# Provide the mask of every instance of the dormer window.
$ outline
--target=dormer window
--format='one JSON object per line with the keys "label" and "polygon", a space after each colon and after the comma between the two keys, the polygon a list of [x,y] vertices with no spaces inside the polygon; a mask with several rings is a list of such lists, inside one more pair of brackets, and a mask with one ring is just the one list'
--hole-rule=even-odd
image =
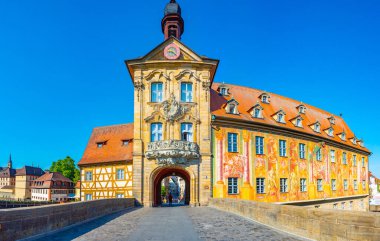
{"label": "dormer window", "polygon": [[257,104],[251,108],[251,112],[250,112],[252,116],[252,117],[257,118],[261,118],[262,120],[263,116],[263,106],[262,108],[260,104]]}
{"label": "dormer window", "polygon": [[296,121],[296,126],[298,127],[302,127],[302,119],[301,118],[297,118]]}
{"label": "dormer window", "polygon": [[102,141],[104,142],[99,142],[95,143],[97,144],[97,148],[101,148],[106,145],[107,141]]}
{"label": "dormer window", "polygon": [[130,142],[130,140],[128,139],[124,140],[122,140],[122,145],[124,146],[128,146]]}
{"label": "dormer window", "polygon": [[270,101],[270,97],[269,94],[265,93],[263,93],[258,97],[261,98],[262,103],[267,103],[267,105]]}
{"label": "dormer window", "polygon": [[329,128],[326,130],[327,134],[331,137],[334,135],[334,131],[333,128],[329,127],[331,128]]}
{"label": "dormer window", "polygon": [[340,135],[341,140],[345,141],[346,140],[346,136],[345,132],[342,132]]}
{"label": "dormer window", "polygon": [[332,116],[328,118],[329,121],[331,125],[335,125],[335,120],[334,116]]}
{"label": "dormer window", "polygon": [[310,128],[312,128],[314,132],[320,133],[320,128],[321,126],[318,120],[317,122],[311,125],[310,124]]}
{"label": "dormer window", "polygon": [[229,94],[229,90],[228,86],[227,86],[223,84],[219,86],[218,89],[220,95],[224,96],[228,96]]}
{"label": "dormer window", "polygon": [[254,111],[254,117],[257,118],[261,118],[262,116],[261,109],[257,108],[255,108]]}
{"label": "dormer window", "polygon": [[273,117],[277,122],[281,123],[285,123],[285,115],[286,115],[284,111],[281,110],[279,111],[275,114],[274,113]]}
{"label": "dormer window", "polygon": [[297,107],[299,113],[301,114],[305,114],[306,112],[306,107],[302,104]]}
{"label": "dormer window", "polygon": [[238,109],[237,107],[239,103],[233,98],[232,99],[228,101],[225,109],[227,113],[232,114],[239,114]]}
{"label": "dormer window", "polygon": [[354,138],[351,138],[352,143],[355,145],[357,144],[357,140],[356,137],[352,137]]}
{"label": "dormer window", "polygon": [[316,123],[314,129],[315,132],[320,132],[320,124],[318,123]]}

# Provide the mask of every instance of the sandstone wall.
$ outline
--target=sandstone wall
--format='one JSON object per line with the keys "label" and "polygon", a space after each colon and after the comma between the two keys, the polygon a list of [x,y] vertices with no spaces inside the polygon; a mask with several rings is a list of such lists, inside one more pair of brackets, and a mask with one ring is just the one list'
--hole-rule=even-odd
{"label": "sandstone wall", "polygon": [[20,208],[0,210],[0,240],[5,240],[9,241],[24,238],[51,231],[91,219],[129,208],[134,206],[134,199],[130,198],[128,199],[106,199],[72,203],[60,204],[56,204],[45,206]]}
{"label": "sandstone wall", "polygon": [[246,201],[234,199],[227,199],[215,198],[210,200],[210,206],[241,215],[259,222],[279,229],[305,237],[318,240],[380,240],[380,213],[353,211],[320,209],[316,208],[292,206],[250,201]]}

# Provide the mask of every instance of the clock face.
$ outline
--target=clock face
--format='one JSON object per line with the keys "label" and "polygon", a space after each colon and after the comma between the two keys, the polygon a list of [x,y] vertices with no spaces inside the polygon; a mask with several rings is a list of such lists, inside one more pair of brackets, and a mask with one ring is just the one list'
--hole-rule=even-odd
{"label": "clock face", "polygon": [[164,56],[168,59],[175,60],[173,59],[178,59],[178,58],[180,55],[180,50],[178,46],[173,43],[165,47],[164,52]]}

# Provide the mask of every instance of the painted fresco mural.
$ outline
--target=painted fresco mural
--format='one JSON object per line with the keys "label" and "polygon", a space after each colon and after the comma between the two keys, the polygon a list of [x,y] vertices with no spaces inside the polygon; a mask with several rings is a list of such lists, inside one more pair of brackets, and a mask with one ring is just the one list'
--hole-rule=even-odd
{"label": "painted fresco mural", "polygon": [[[224,197],[235,198],[242,198],[259,201],[268,202],[284,202],[347,196],[368,193],[368,182],[366,181],[364,190],[362,187],[362,181],[367,179],[368,166],[367,157],[349,151],[331,147],[322,142],[317,143],[284,136],[267,133],[228,128],[220,128],[215,133],[213,143],[214,159],[213,163],[215,180],[213,184],[222,183],[227,187],[229,178],[233,177],[238,178],[239,193],[235,194],[228,194],[228,188],[223,189]],[[228,152],[228,144],[227,133],[238,133],[238,152],[232,153]],[[260,155],[256,154],[255,136],[264,137],[264,153]],[[265,191],[261,194],[256,192],[256,178],[265,178]],[[279,152],[279,140],[285,140],[287,145],[286,148],[287,153],[285,157],[280,157]],[[280,178],[287,178],[287,192],[280,192]],[[299,147],[300,143],[305,144],[305,152],[304,159],[300,158]],[[300,178],[306,179],[306,189],[302,192]],[[331,159],[331,150],[335,150],[335,161]],[[347,153],[346,164],[343,163],[343,152]],[[361,157],[365,157],[365,167],[361,166]],[[331,179],[335,179],[336,185],[334,189],[331,185]],[[316,156],[319,151],[322,157],[318,161]],[[353,163],[353,155],[356,155],[356,167]],[[354,187],[354,180],[357,180],[357,188]],[[344,180],[347,180],[347,187],[344,186]],[[322,181],[318,188],[318,179]],[[245,192],[250,192],[248,196]]]}

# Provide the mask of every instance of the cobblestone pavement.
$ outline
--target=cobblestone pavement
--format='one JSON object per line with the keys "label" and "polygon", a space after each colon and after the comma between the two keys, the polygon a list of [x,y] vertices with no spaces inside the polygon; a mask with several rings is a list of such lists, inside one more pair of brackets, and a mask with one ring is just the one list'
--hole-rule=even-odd
{"label": "cobblestone pavement", "polygon": [[216,240],[220,241],[225,240],[264,240],[268,241],[273,240],[303,240],[297,237],[285,233],[279,232],[263,225],[254,222],[236,215],[217,210],[209,207],[166,207],[164,208],[141,208],[113,214],[58,232],[42,237],[36,240],[76,240],[80,241],[99,240],[160,240],[164,241],[179,240],[189,241],[196,240]]}

